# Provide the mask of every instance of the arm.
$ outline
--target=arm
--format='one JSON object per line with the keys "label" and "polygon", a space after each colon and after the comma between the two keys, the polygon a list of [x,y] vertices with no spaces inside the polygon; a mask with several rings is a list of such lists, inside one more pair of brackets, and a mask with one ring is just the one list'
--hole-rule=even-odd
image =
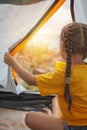
{"label": "arm", "polygon": [[53,116],[57,118],[60,118],[60,110],[58,102],[58,97],[56,95],[52,100],[52,111],[48,108],[43,108],[43,112],[51,116]]}
{"label": "arm", "polygon": [[58,102],[58,97],[56,95],[52,100],[52,110],[53,114],[55,117],[59,117],[60,115],[60,110]]}
{"label": "arm", "polygon": [[30,72],[25,69],[12,57],[9,53],[5,53],[4,57],[4,61],[5,63],[13,68],[14,68],[14,69],[19,76],[26,82],[30,85],[38,85],[36,83],[36,79],[34,75]]}

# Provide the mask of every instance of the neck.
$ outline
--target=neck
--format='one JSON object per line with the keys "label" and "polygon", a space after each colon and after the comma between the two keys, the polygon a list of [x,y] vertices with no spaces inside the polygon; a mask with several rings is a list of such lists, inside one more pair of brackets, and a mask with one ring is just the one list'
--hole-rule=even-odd
{"label": "neck", "polygon": [[72,57],[72,65],[79,64],[83,64],[84,63],[82,55],[77,54],[73,54]]}

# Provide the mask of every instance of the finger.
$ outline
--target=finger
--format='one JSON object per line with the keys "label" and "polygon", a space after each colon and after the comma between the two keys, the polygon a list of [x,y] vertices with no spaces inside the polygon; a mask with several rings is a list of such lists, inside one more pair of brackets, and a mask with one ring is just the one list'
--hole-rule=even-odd
{"label": "finger", "polygon": [[43,112],[49,115],[53,115],[52,114],[51,110],[47,108],[43,108]]}
{"label": "finger", "polygon": [[3,58],[3,60],[6,64],[7,59],[8,55],[7,57],[8,53],[6,51]]}

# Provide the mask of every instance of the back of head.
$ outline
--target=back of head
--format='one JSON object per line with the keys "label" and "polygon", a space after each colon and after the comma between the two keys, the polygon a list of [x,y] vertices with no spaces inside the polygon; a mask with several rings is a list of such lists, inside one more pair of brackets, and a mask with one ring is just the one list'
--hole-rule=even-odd
{"label": "back of head", "polygon": [[64,44],[66,52],[66,76],[65,74],[66,82],[65,87],[64,96],[67,101],[69,105],[68,106],[69,111],[72,103],[72,99],[69,86],[70,86],[71,74],[71,70],[72,58],[72,54],[79,54],[83,56],[83,59],[87,57],[87,39],[86,41],[87,35],[87,26],[86,24],[74,22],[75,23],[71,23],[65,26],[62,30],[61,34],[60,39]]}
{"label": "back of head", "polygon": [[67,53],[69,46],[71,46],[72,52],[72,53],[76,53],[81,54],[83,55],[83,59],[87,57],[87,39],[86,41],[87,35],[87,25],[82,23],[78,23],[74,22],[75,23],[71,23],[65,26],[62,30],[60,39],[62,40],[60,41],[63,41],[65,45],[66,51]]}

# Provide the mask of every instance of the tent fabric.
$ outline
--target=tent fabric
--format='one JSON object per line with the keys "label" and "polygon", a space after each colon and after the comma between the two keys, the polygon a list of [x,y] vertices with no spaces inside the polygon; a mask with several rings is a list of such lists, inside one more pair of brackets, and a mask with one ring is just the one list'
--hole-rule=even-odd
{"label": "tent fabric", "polygon": [[87,25],[87,15],[86,10],[87,12],[86,4],[87,6],[87,0],[75,0],[74,2],[75,4],[75,8],[74,6],[75,10],[76,20],[78,22],[86,23]]}
{"label": "tent fabric", "polygon": [[[58,9],[64,2],[66,0],[19,0],[0,0],[0,75],[1,73],[0,80],[0,85],[5,87],[8,91],[8,87],[9,85],[9,90],[12,91],[11,89],[12,85],[15,90],[15,84],[14,79],[11,72],[9,67],[8,66],[4,64],[3,59],[4,53],[7,51],[11,51],[12,55],[16,54],[24,45],[36,32]],[[76,0],[75,3],[75,9],[76,21],[87,23],[87,15],[86,10],[87,0]],[[2,88],[0,86],[0,92]]]}
{"label": "tent fabric", "polygon": [[25,123],[24,119],[27,112],[27,111],[12,110],[10,109],[0,108],[0,130],[32,130],[30,128],[25,125]]}
{"label": "tent fabric", "polygon": [[39,95],[41,94],[37,93],[22,93],[18,95],[15,94],[10,92],[0,92],[0,108],[5,108],[18,110],[27,111],[32,111],[30,110],[38,111],[42,111],[44,107],[48,107],[48,108],[52,109],[52,103],[51,105],[52,99],[54,96],[47,96],[43,97]]}

